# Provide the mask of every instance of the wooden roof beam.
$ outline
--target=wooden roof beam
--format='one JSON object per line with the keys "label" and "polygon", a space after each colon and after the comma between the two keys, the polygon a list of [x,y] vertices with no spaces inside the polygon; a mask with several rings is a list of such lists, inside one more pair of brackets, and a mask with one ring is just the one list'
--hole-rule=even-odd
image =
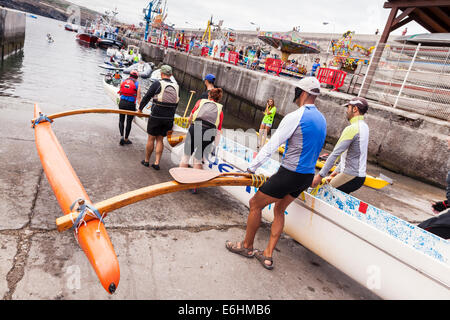
{"label": "wooden roof beam", "polygon": [[443,11],[440,7],[430,7],[429,10],[444,23],[450,28],[450,18],[448,14]]}
{"label": "wooden roof beam", "polygon": [[[418,18],[428,25],[433,29],[435,33],[445,33],[449,30],[442,26],[428,15],[424,12],[421,10],[416,10],[414,13],[415,16],[416,14]],[[418,21],[418,19],[414,19],[417,21]]]}
{"label": "wooden roof beam", "polygon": [[385,8],[401,8],[420,7],[436,7],[449,6],[449,1],[447,0],[434,0],[408,1],[403,0],[401,1],[386,1],[383,6]]}
{"label": "wooden roof beam", "polygon": [[401,21],[392,26],[391,27],[390,32],[394,31],[395,30],[412,21],[413,21],[413,18],[411,17],[406,17],[408,18],[404,19]]}
{"label": "wooden roof beam", "polygon": [[391,27],[391,31],[392,31],[400,27],[401,26],[397,26],[402,20],[410,15],[416,8],[407,8],[407,9],[403,11],[400,15],[395,18],[393,22]]}

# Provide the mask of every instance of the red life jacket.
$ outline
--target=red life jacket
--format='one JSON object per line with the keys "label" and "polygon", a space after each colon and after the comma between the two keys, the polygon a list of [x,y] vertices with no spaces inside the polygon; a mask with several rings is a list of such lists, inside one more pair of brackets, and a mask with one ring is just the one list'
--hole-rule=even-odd
{"label": "red life jacket", "polygon": [[118,93],[122,96],[132,97],[136,97],[137,95],[137,87],[134,79],[129,78],[127,79],[121,83],[120,89]]}

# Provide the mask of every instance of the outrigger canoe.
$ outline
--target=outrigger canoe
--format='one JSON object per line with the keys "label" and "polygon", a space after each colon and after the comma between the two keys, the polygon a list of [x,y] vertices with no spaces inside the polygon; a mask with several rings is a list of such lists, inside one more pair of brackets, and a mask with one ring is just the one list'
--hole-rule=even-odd
{"label": "outrigger canoe", "polygon": [[[328,185],[321,188],[305,192],[289,206],[286,212],[284,232],[313,252],[379,296],[385,299],[450,299],[450,242],[405,221],[385,211],[363,202]],[[204,170],[212,170],[221,173],[245,171],[257,152],[222,136],[214,157],[207,160],[204,165]],[[185,118],[175,117],[173,131],[164,142],[166,148],[181,158],[184,150],[180,137],[185,137],[187,124]],[[221,186],[229,193],[247,206],[250,199],[256,192],[258,188],[251,187]],[[256,172],[268,177],[275,173],[280,165],[277,161],[270,159]],[[263,218],[269,222],[273,221],[273,206],[270,205],[263,209]],[[146,131],[146,122],[135,116],[134,120],[142,130]]]}
{"label": "outrigger canoe", "polygon": [[[47,120],[35,125],[35,138],[37,150],[45,173],[50,185],[53,190],[62,211],[65,215],[72,212],[71,207],[74,203],[76,205],[80,198],[86,205],[93,205],[73,168],[70,163],[63,149],[53,131],[51,125]],[[95,271],[104,289],[110,294],[114,293],[118,286],[120,278],[120,273],[119,264],[113,247],[109,237],[103,224],[98,219],[89,221],[79,227],[75,233],[75,237]],[[34,110],[34,115],[35,119],[40,117],[41,111],[36,103]]]}
{"label": "outrigger canoe", "polygon": [[[387,299],[450,299],[450,242],[405,221],[385,211],[363,202],[328,185],[305,192],[288,207],[286,212],[284,232],[313,252],[382,298]],[[222,172],[238,172],[245,171],[256,153],[252,150],[232,140],[222,136],[214,157],[205,162],[204,169]],[[224,187],[223,188],[242,203],[247,206],[250,199],[258,189],[247,187]],[[270,158],[257,172],[269,177],[276,172],[281,164]],[[182,144],[172,146],[166,138],[164,142],[167,149],[181,157],[183,150]],[[268,205],[263,211],[263,218],[269,222],[273,221],[273,206]],[[174,130],[180,135],[187,132],[184,128],[174,124]]]}

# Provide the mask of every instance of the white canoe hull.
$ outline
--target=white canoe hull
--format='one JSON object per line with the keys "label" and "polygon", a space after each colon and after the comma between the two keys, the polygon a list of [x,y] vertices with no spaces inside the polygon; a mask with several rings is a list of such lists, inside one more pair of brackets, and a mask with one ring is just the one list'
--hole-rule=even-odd
{"label": "white canoe hull", "polygon": [[[415,231],[430,235],[430,241],[436,241],[436,245],[447,254],[441,261],[397,239],[395,234],[380,230],[309,194],[304,192],[305,200],[298,198],[288,207],[285,218],[284,232],[310,250],[343,272],[356,281],[384,299],[450,299],[450,267],[447,259],[449,252],[448,242],[422,230]],[[248,159],[241,155],[237,156],[229,151],[237,147],[225,147],[221,146],[215,161],[204,165],[204,168],[221,172],[232,171],[243,171],[247,168],[249,159],[253,157],[253,151],[248,150]],[[250,199],[256,192],[256,188],[240,187],[222,187],[233,196],[247,206]],[[273,221],[273,206],[268,206],[263,211],[263,217],[269,222]],[[181,158],[183,151],[183,145],[181,144],[173,148],[166,141],[166,147]],[[263,170],[257,171],[266,175],[271,175],[273,170]]]}

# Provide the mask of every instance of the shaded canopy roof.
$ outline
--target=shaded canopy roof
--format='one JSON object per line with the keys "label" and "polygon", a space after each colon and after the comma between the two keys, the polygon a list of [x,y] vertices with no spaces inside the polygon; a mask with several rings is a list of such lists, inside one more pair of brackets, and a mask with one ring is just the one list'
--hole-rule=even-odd
{"label": "shaded canopy roof", "polygon": [[280,51],[292,54],[300,54],[315,53],[319,53],[320,51],[317,44],[306,40],[302,39],[300,35],[297,31],[290,31],[282,33],[278,32],[260,32],[258,36],[259,39],[275,48],[280,49]]}
{"label": "shaded canopy roof", "polygon": [[398,8],[401,14],[395,19],[403,25],[411,21],[415,21],[431,33],[450,33],[450,0],[389,0],[384,3],[384,8]]}

